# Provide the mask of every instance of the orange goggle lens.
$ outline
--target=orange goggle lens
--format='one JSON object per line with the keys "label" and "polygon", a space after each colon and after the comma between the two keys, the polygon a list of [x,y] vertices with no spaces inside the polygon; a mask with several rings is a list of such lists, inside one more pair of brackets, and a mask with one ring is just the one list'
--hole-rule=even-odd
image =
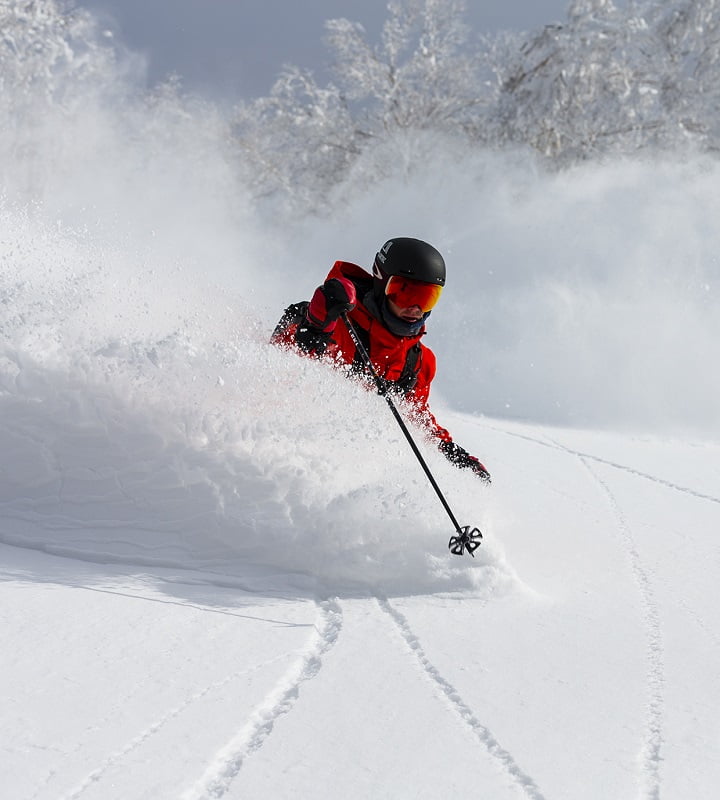
{"label": "orange goggle lens", "polygon": [[386,285],[385,293],[388,298],[399,307],[403,309],[419,306],[423,312],[429,312],[436,304],[442,291],[443,286],[417,281],[401,276],[392,276]]}

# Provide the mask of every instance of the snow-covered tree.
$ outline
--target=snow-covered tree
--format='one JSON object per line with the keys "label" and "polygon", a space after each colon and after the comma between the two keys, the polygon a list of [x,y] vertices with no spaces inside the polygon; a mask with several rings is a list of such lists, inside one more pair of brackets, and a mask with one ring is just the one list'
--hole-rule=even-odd
{"label": "snow-covered tree", "polygon": [[72,102],[82,94],[85,84],[106,75],[114,62],[114,52],[98,29],[96,21],[89,13],[61,0],[0,0],[0,95],[5,111],[19,110],[30,104],[60,105]]}
{"label": "snow-covered tree", "polygon": [[566,160],[614,151],[625,153],[652,146],[667,149],[682,147],[689,141],[704,148],[718,148],[720,97],[720,5],[717,0],[655,0],[635,2],[622,9],[609,0],[575,0],[570,5],[566,24],[547,27],[529,39],[513,61],[497,63],[503,79],[499,108],[500,138],[532,145],[546,155]]}
{"label": "snow-covered tree", "polygon": [[332,54],[331,81],[323,87],[312,75],[295,68],[286,69],[269,96],[241,108],[236,118],[236,139],[258,192],[270,195],[282,191],[314,206],[353,169],[372,173],[372,160],[365,155],[377,144],[393,140],[418,141],[430,130],[463,137],[479,146],[531,146],[558,165],[606,154],[627,154],[652,147],[670,150],[691,146],[713,151],[720,146],[720,0],[631,0],[622,4],[607,0],[571,0],[565,21],[526,35],[499,34],[471,40],[463,19],[463,0],[392,0],[378,43],[371,43],[361,25],[342,19],[327,22],[328,41]]}
{"label": "snow-covered tree", "polygon": [[334,54],[333,73],[344,97],[353,105],[356,119],[368,137],[399,129],[443,129],[476,132],[482,109],[487,106],[491,98],[483,68],[484,64],[478,48],[470,47],[468,26],[463,22],[464,0],[394,0],[388,4],[389,16],[383,27],[379,44],[375,46],[368,42],[362,25],[339,19],[328,22],[328,41]]}
{"label": "snow-covered tree", "polygon": [[238,146],[257,178],[257,190],[268,195],[280,190],[298,196],[300,186],[308,193],[307,201],[316,205],[328,188],[339,182],[368,146],[385,140],[396,131],[443,130],[476,137],[483,131],[483,110],[490,105],[493,95],[481,50],[469,46],[468,30],[462,20],[464,0],[392,0],[388,5],[388,15],[377,46],[369,42],[362,26],[342,18],[327,22],[327,40],[332,52],[331,82],[322,87],[310,73],[292,67],[285,70],[273,88],[270,96],[238,108],[235,127]]}
{"label": "snow-covered tree", "polygon": [[528,40],[512,62],[499,66],[503,73],[502,89],[499,109],[502,135],[511,141],[530,144],[547,156],[570,158],[583,157],[593,152],[638,147],[655,123],[644,114],[647,87],[637,79],[642,75],[633,56],[645,35],[643,18],[617,8],[611,0],[575,0],[569,6],[567,23],[560,25],[547,26]]}
{"label": "snow-covered tree", "polygon": [[318,85],[311,74],[295,67],[288,67],[277,80],[269,96],[237,107],[233,122],[233,136],[243,182],[252,190],[256,197],[266,198],[283,195],[299,207],[321,206],[323,195],[341,178],[360,151],[359,135],[341,93],[334,85],[323,87]]}
{"label": "snow-covered tree", "polygon": [[11,168],[15,176],[23,175],[24,193],[37,196],[45,179],[43,166],[62,156],[60,136],[49,136],[48,131],[61,129],[67,118],[87,105],[91,92],[115,74],[115,49],[99,30],[96,21],[89,13],[61,0],[0,0],[0,111],[3,121],[0,133],[0,176]]}
{"label": "snow-covered tree", "polygon": [[662,118],[667,145],[679,145],[683,139],[691,139],[707,149],[718,149],[720,145],[720,2],[716,0],[684,0],[680,2],[644,2],[643,11],[649,29],[645,82],[656,98],[658,118]]}

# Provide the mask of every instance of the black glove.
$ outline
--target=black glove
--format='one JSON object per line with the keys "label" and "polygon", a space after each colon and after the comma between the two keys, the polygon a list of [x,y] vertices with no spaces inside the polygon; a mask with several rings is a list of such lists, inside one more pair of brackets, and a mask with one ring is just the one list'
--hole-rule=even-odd
{"label": "black glove", "polygon": [[323,285],[316,290],[310,302],[307,312],[307,318],[309,323],[323,332],[333,332],[337,319],[342,315],[350,311],[356,306],[356,290],[351,281],[345,278],[332,278],[325,281]]}
{"label": "black glove", "polygon": [[326,349],[336,325],[337,319],[343,314],[353,309],[356,302],[356,294],[354,285],[346,278],[332,278],[316,289],[305,313],[305,321],[299,324],[295,334],[295,341],[302,350],[322,356]]}
{"label": "black glove", "polygon": [[491,484],[491,476],[485,467],[476,457],[472,456],[463,448],[451,441],[442,441],[439,445],[439,449],[447,459],[457,467],[463,469],[467,468],[472,470],[484,483]]}
{"label": "black glove", "polygon": [[299,348],[308,353],[313,354],[319,357],[324,354],[331,337],[332,331],[325,332],[313,326],[307,322],[303,322],[298,325],[295,334],[295,340]]}

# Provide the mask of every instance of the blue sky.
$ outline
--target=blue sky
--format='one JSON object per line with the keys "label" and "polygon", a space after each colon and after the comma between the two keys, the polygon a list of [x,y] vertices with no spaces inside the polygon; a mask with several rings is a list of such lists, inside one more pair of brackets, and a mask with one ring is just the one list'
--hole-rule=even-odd
{"label": "blue sky", "polygon": [[[387,0],[194,0],[79,0],[78,4],[100,13],[118,32],[123,42],[147,55],[150,81],[155,81],[174,71],[182,75],[188,88],[236,98],[263,95],[267,93],[283,64],[290,63],[315,70],[320,76],[329,54],[323,43],[323,22],[329,18],[344,17],[363,23],[371,36],[377,35],[386,16]],[[569,0],[468,0],[467,20],[476,32],[510,29],[526,30],[564,19]]]}

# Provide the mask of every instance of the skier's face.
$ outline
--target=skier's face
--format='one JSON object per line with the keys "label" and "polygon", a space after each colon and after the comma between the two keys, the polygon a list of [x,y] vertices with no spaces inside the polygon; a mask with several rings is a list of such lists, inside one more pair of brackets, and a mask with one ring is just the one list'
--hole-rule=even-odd
{"label": "skier's face", "polygon": [[406,322],[412,323],[418,321],[422,318],[424,313],[418,304],[404,309],[398,305],[389,298],[387,300],[391,312],[396,316]]}

